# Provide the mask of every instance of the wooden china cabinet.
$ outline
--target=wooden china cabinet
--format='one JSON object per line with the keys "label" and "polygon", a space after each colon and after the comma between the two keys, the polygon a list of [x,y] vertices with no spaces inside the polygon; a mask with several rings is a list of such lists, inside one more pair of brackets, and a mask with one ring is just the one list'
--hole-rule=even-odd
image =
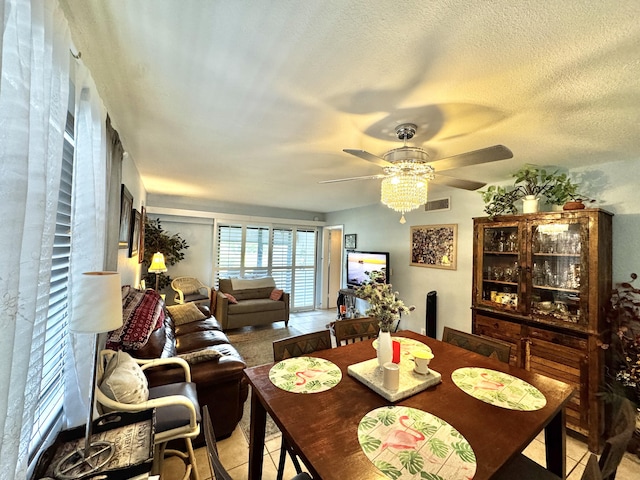
{"label": "wooden china cabinet", "polygon": [[611,290],[612,248],[612,214],[597,208],[573,211],[553,212],[474,219],[473,320],[473,332],[498,339],[512,344],[511,364],[563,381],[574,386],[577,390],[566,410],[567,427],[587,437],[589,449],[597,453],[604,430],[604,408],[598,396],[604,384],[604,351],[599,345],[605,326],[605,310]]}

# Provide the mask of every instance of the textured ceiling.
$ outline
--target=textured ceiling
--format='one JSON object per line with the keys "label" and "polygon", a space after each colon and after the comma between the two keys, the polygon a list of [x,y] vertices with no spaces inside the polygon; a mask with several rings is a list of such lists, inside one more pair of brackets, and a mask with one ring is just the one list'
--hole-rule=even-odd
{"label": "textured ceiling", "polygon": [[640,1],[604,1],[420,0],[407,1],[357,0],[303,1],[103,0],[61,0],[74,40],[92,74],[125,148],[137,166],[148,192],[322,212],[329,212],[379,202],[380,180],[318,185],[320,180],[380,173],[380,167],[342,152],[343,148],[363,149],[378,155],[401,145],[393,134],[393,128],[404,121],[418,124],[419,132],[410,144],[428,149],[435,159],[503,143],[515,153],[513,159],[450,171],[449,175],[491,183],[510,179],[510,173],[524,163],[570,168],[619,160],[640,160],[638,133],[640,111]]}

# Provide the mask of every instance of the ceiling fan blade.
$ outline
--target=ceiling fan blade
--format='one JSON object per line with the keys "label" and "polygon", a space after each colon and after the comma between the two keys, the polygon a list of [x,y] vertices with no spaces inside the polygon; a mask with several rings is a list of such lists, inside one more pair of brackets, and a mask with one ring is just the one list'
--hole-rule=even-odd
{"label": "ceiling fan blade", "polygon": [[510,149],[502,145],[496,145],[494,146],[468,152],[434,161],[428,163],[439,172],[461,167],[474,165],[512,158],[513,154]]}
{"label": "ceiling fan blade", "polygon": [[323,184],[332,183],[336,183],[340,182],[360,180],[377,179],[385,178],[387,176],[383,174],[378,174],[376,175],[362,176],[337,179],[330,180],[320,181],[317,183]]}
{"label": "ceiling fan blade", "polygon": [[382,158],[363,150],[353,149],[343,149],[344,153],[348,153],[378,165],[382,167],[387,167],[391,165],[391,163],[386,161]]}
{"label": "ceiling fan blade", "polygon": [[485,186],[486,183],[460,179],[436,174],[434,179],[429,181],[430,183],[468,190],[474,191]]}

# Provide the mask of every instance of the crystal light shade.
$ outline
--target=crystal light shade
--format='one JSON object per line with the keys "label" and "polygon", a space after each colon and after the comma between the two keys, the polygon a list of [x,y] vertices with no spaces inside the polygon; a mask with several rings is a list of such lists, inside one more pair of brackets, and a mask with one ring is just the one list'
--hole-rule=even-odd
{"label": "crystal light shade", "polygon": [[428,185],[427,179],[425,176],[409,174],[401,174],[390,177],[383,178],[381,188],[381,200],[383,204],[402,214],[400,223],[405,223],[404,213],[417,209],[421,205],[427,203]]}

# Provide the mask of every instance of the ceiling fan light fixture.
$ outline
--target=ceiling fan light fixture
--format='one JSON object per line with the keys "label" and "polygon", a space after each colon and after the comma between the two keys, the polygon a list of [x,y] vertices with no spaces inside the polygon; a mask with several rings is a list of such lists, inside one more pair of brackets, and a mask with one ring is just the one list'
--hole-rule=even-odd
{"label": "ceiling fan light fixture", "polygon": [[404,173],[382,179],[381,188],[381,202],[390,208],[401,213],[400,223],[406,223],[404,216],[405,213],[416,209],[427,202],[428,186],[427,178],[424,176]]}

